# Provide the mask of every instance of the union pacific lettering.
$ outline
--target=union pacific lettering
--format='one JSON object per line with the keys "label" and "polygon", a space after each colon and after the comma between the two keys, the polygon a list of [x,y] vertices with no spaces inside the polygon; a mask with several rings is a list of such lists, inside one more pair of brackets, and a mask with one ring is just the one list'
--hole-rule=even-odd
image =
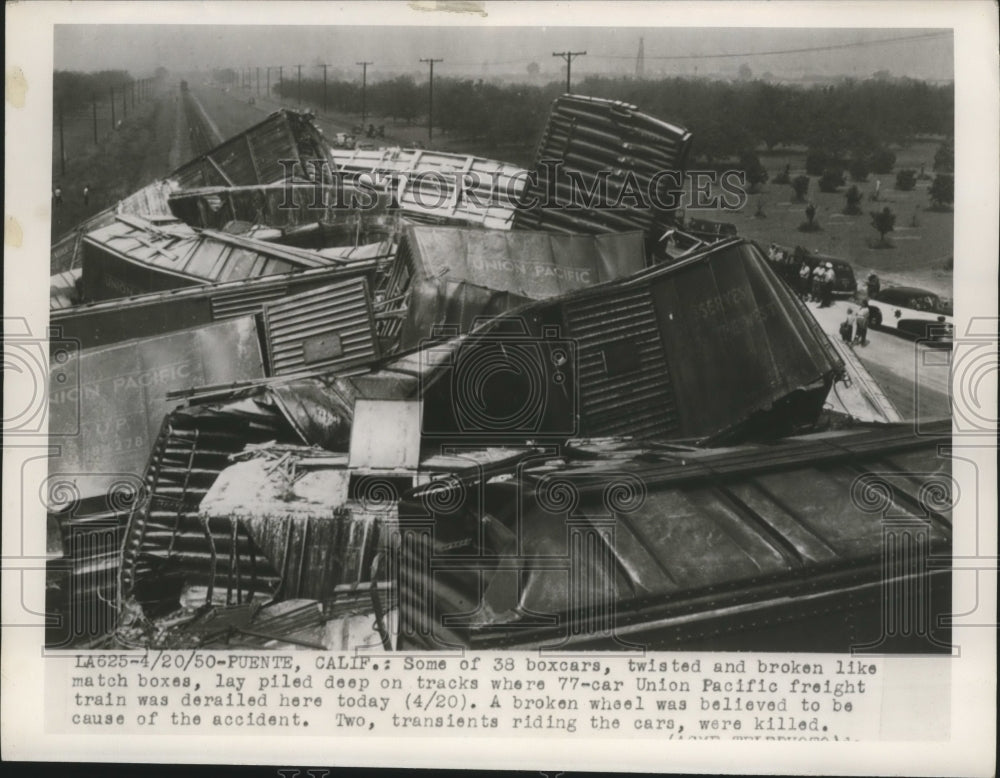
{"label": "union pacific lettering", "polygon": [[112,387],[115,392],[141,388],[147,388],[172,383],[180,379],[190,378],[192,373],[192,363],[175,363],[175,364],[159,367],[140,373],[115,377],[112,381]]}
{"label": "union pacific lettering", "polygon": [[593,284],[591,269],[558,267],[550,264],[523,262],[516,262],[509,260],[491,260],[480,258],[470,258],[469,265],[472,269],[480,271],[497,271],[539,278],[552,277],[563,280],[567,280],[583,284]]}

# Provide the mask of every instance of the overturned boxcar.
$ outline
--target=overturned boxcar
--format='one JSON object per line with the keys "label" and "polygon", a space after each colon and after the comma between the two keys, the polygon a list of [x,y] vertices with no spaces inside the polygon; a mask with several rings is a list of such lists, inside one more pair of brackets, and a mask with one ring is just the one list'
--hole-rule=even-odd
{"label": "overturned boxcar", "polygon": [[451,649],[844,651],[950,653],[949,627],[952,483],[949,458],[938,452],[951,438],[947,419],[918,436],[907,424],[788,438],[776,444],[715,449],[595,442],[545,454],[506,472],[419,486],[400,503],[399,534],[393,541],[399,601],[398,649],[423,651]]}

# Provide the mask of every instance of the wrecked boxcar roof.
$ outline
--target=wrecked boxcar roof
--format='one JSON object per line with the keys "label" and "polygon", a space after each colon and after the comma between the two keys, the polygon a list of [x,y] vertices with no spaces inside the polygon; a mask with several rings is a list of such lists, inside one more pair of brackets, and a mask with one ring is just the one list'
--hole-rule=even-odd
{"label": "wrecked boxcar roof", "polygon": [[214,281],[224,281],[289,272],[295,269],[314,268],[337,264],[338,260],[318,255],[314,252],[238,235],[210,230],[197,231],[181,223],[156,225],[137,217],[117,216],[113,224],[85,235],[82,283],[83,299],[89,301],[115,298]]}
{"label": "wrecked boxcar roof", "polygon": [[54,274],[50,277],[50,309],[57,310],[71,308],[79,303],[78,286],[82,271],[77,268]]}
{"label": "wrecked boxcar roof", "polygon": [[[400,645],[402,649],[559,647],[566,649],[641,647],[651,650],[682,648],[837,651],[887,638],[885,613],[917,586],[931,596],[915,604],[934,636],[907,629],[908,650],[948,651],[947,636],[938,631],[932,613],[950,613],[947,563],[951,538],[950,502],[935,495],[951,495],[950,460],[937,452],[951,437],[947,420],[916,434],[910,424],[810,435],[770,444],[715,450],[652,450],[628,460],[591,451],[589,460],[540,458],[537,468],[523,463],[501,480],[438,483],[416,488],[400,505]],[[895,554],[893,544],[908,541],[921,559]]]}
{"label": "wrecked boxcar roof", "polygon": [[527,173],[524,169],[504,162],[466,155],[419,149],[386,148],[370,150],[348,150],[328,147],[328,156],[335,169],[343,174],[362,175],[369,186],[392,193],[396,206],[411,219],[443,223],[470,224],[492,229],[511,229],[514,217],[514,211],[524,190]]}

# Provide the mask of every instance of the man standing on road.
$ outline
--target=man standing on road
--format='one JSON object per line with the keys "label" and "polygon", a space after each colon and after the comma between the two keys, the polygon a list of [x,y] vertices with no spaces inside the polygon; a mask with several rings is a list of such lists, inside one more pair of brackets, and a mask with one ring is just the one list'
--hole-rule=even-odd
{"label": "man standing on road", "polygon": [[855,319],[855,332],[854,343],[863,346],[867,346],[867,334],[870,312],[868,301],[864,299],[860,306]]}
{"label": "man standing on road", "polygon": [[829,307],[832,303],[832,297],[835,281],[835,275],[832,264],[833,263],[827,262],[825,268],[822,278],[822,296],[821,307]]}
{"label": "man standing on road", "polygon": [[53,200],[56,206],[61,205],[63,201],[62,192],[61,186],[57,185],[53,191]]}
{"label": "man standing on road", "polygon": [[855,339],[855,329],[857,318],[852,308],[847,308],[847,315],[845,321],[841,323],[839,331],[843,341],[849,345],[853,343]]}
{"label": "man standing on road", "polygon": [[89,200],[90,190],[89,183],[84,185],[82,192],[84,206],[89,205]]}
{"label": "man standing on road", "polygon": [[873,270],[866,279],[866,284],[867,296],[869,300],[877,299],[876,298],[880,290],[880,280],[876,273]]}
{"label": "man standing on road", "polygon": [[822,262],[816,264],[812,274],[811,290],[812,300],[821,304],[822,298],[822,294],[825,270]]}
{"label": "man standing on road", "polygon": [[803,259],[799,273],[799,296],[804,301],[808,301],[810,294],[810,283],[811,271],[807,262]]}

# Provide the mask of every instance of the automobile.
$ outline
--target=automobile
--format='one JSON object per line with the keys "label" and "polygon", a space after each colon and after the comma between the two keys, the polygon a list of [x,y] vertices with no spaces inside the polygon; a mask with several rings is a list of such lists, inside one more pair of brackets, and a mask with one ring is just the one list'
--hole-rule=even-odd
{"label": "automobile", "polygon": [[869,303],[871,327],[893,332],[912,339],[925,339],[935,343],[951,345],[954,336],[953,309],[952,305],[933,292],[916,287],[900,286],[883,288]]}
{"label": "automobile", "polygon": [[344,132],[339,132],[334,135],[333,144],[336,148],[350,149],[355,147],[355,136]]}

